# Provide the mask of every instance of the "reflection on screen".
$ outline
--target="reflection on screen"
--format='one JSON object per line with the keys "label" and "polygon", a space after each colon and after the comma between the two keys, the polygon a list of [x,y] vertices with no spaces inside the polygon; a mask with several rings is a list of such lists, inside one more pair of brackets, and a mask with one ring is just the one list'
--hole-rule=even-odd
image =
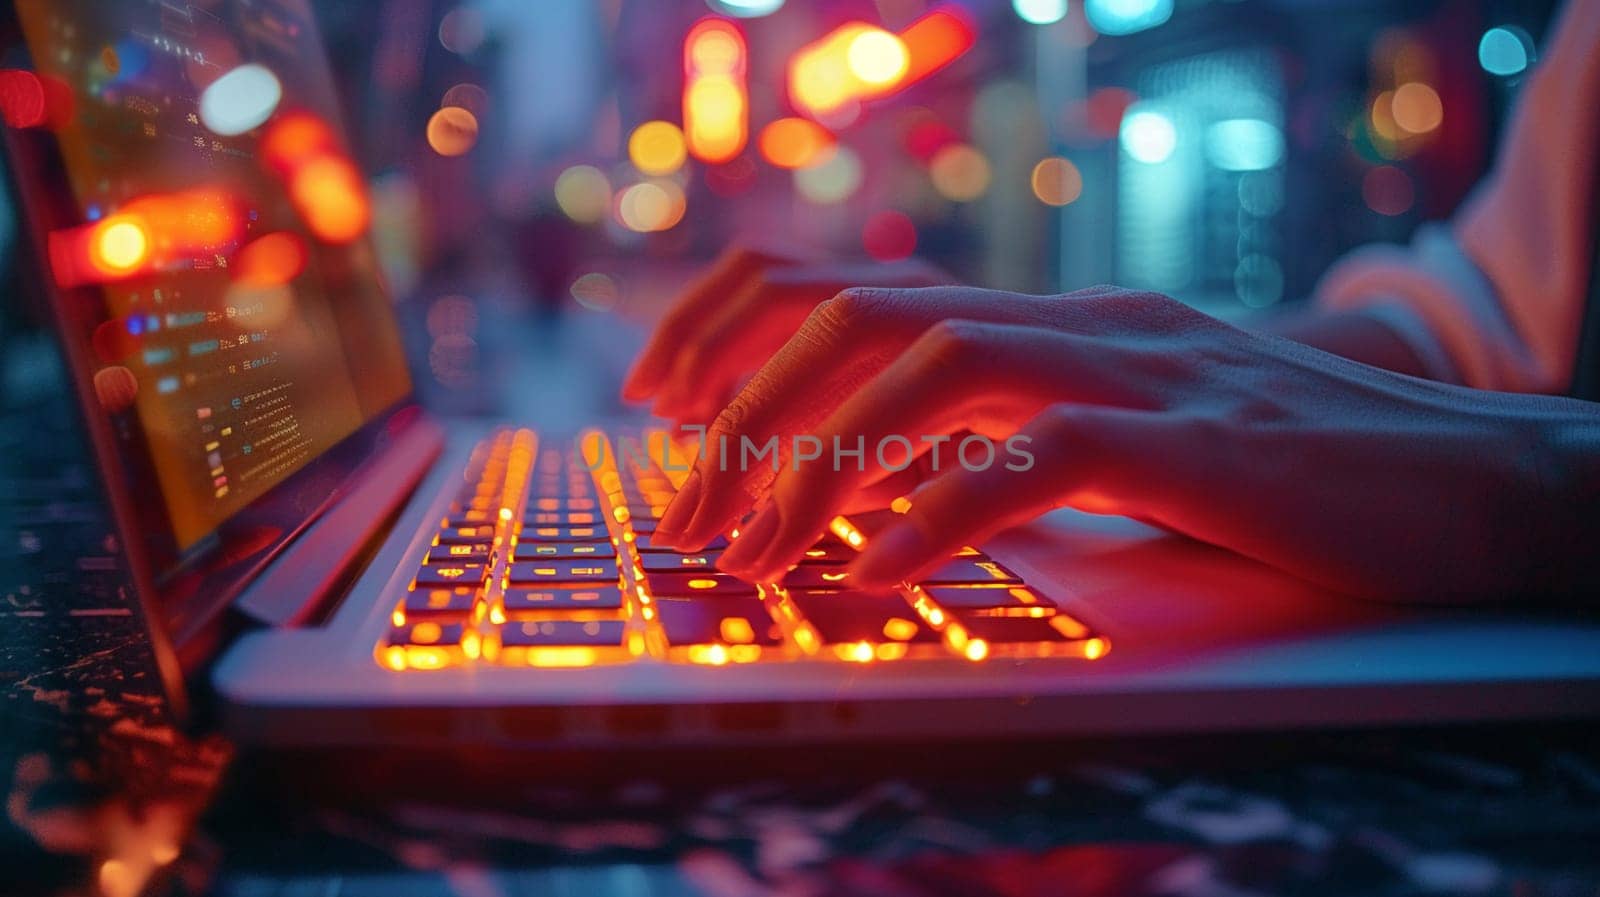
{"label": "reflection on screen", "polygon": [[401,347],[366,235],[371,213],[364,183],[336,127],[330,76],[306,0],[17,0],[35,71],[5,73],[8,123],[50,128],[56,134],[82,223],[48,235],[49,261],[56,283],[65,290],[90,286],[103,297],[106,318],[93,335],[95,393],[106,411],[136,418],[159,494],[179,550],[194,547],[225,520],[411,392]]}

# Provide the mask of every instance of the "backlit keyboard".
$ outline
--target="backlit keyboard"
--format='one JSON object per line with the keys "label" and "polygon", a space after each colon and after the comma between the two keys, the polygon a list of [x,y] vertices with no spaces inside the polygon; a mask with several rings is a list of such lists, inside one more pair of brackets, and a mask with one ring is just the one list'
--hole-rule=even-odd
{"label": "backlit keyboard", "polygon": [[692,554],[652,545],[655,525],[687,475],[691,459],[661,431],[613,438],[590,432],[575,445],[541,445],[532,431],[506,430],[479,445],[410,585],[393,607],[389,631],[376,647],[377,662],[393,670],[427,670],[474,664],[552,668],[655,661],[706,665],[813,662],[877,662],[932,659],[1051,658],[1097,659],[1109,649],[1106,640],[1037,592],[1018,575],[974,548],[965,548],[918,583],[873,593],[849,589],[844,570],[881,518],[838,519],[779,583],[748,583],[719,570],[716,562],[737,530]]}

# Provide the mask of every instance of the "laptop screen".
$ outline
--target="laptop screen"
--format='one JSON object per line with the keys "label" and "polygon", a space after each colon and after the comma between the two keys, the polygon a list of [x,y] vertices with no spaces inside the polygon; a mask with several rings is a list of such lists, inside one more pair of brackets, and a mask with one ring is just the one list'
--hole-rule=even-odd
{"label": "laptop screen", "polygon": [[204,4],[147,0],[15,0],[27,64],[8,59],[0,97],[9,126],[50,141],[55,209],[41,220],[53,295],[67,308],[67,338],[88,343],[74,358],[111,426],[141,517],[153,520],[158,576],[202,551],[227,524],[412,393],[402,346],[368,237],[371,203],[338,124],[333,84],[307,0],[218,0]]}

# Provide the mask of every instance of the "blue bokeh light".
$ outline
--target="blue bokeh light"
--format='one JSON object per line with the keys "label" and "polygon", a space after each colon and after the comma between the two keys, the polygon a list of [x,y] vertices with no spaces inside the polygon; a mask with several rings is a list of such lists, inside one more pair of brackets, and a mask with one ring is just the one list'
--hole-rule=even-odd
{"label": "blue bokeh light", "polygon": [[1069,10],[1069,0],[1013,0],[1013,8],[1019,17],[1030,24],[1045,25],[1057,22],[1064,18]]}
{"label": "blue bokeh light", "polygon": [[1154,165],[1164,162],[1173,154],[1177,144],[1177,130],[1170,118],[1158,112],[1140,109],[1136,105],[1123,119],[1119,136],[1123,151],[1137,162]]}
{"label": "blue bokeh light", "polygon": [[1158,26],[1169,20],[1173,12],[1173,0],[1085,0],[1085,12],[1089,22],[1098,32],[1114,36],[1131,34]]}
{"label": "blue bokeh light", "polygon": [[1489,29],[1481,38],[1478,49],[1478,57],[1481,67],[1487,72],[1496,76],[1507,77],[1519,74],[1527,69],[1533,58],[1533,43],[1527,32],[1514,26],[1500,26]]}
{"label": "blue bokeh light", "polygon": [[1206,148],[1208,160],[1218,168],[1227,171],[1258,171],[1272,168],[1282,160],[1285,148],[1284,134],[1276,125],[1259,119],[1239,118],[1215,122],[1207,131]]}

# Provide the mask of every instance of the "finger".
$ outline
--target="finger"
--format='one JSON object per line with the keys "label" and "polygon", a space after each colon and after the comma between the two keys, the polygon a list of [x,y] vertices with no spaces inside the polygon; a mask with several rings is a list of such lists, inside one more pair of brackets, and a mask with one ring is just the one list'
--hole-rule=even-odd
{"label": "finger", "polygon": [[900,288],[931,286],[949,280],[939,269],[915,259],[879,265],[849,264],[801,265],[763,270],[730,300],[710,310],[708,320],[684,341],[660,387],[655,413],[661,417],[698,422],[708,420],[727,403],[737,382],[771,356],[793,334],[816,306],[852,286]]}
{"label": "finger", "polygon": [[1196,467],[1184,461],[1185,446],[1161,438],[1162,415],[1124,409],[1055,404],[1035,418],[1019,434],[1033,460],[1025,471],[997,463],[977,471],[960,467],[934,480],[912,498],[911,508],[890,528],[874,536],[849,571],[848,579],[858,588],[879,588],[915,579],[966,545],[980,544],[994,534],[1057,507],[1070,506],[1099,513],[1129,513],[1156,520],[1165,518],[1171,508],[1193,499]]}
{"label": "finger", "polygon": [[[891,466],[928,453],[935,443],[983,418],[984,430],[1011,434],[1051,403],[1066,402],[1149,410],[1160,406],[1161,385],[1140,370],[1137,352],[1091,338],[1034,327],[951,320],[931,327],[911,348],[837,410],[815,432],[823,445],[860,442],[869,448],[868,468],[817,463],[789,465],[779,474],[771,490],[772,500],[760,514],[780,519],[782,523],[761,528],[773,536],[767,545],[743,538],[723,556],[723,568],[759,580],[773,579],[789,567],[866,482]],[[957,466],[965,443],[945,442],[943,465],[947,469]]]}
{"label": "finger", "polygon": [[873,378],[935,322],[952,318],[969,318],[1016,323],[1039,321],[1041,305],[1050,300],[958,286],[920,289],[849,289],[815,309],[797,333],[761,368],[710,428],[708,444],[713,450],[698,463],[701,479],[695,508],[681,496],[669,508],[658,529],[682,547],[697,547],[726,529],[731,522],[750,510],[776,474],[772,464],[722,464],[721,445],[728,445],[728,459],[738,462],[745,441],[757,449],[778,437],[778,452],[787,454],[783,444],[792,434],[809,432],[863,384]]}
{"label": "finger", "polygon": [[749,280],[765,270],[797,263],[793,256],[773,251],[741,247],[725,252],[703,276],[687,288],[654,331],[624,382],[623,395],[627,401],[643,401],[656,394],[677,353],[699,324]]}

